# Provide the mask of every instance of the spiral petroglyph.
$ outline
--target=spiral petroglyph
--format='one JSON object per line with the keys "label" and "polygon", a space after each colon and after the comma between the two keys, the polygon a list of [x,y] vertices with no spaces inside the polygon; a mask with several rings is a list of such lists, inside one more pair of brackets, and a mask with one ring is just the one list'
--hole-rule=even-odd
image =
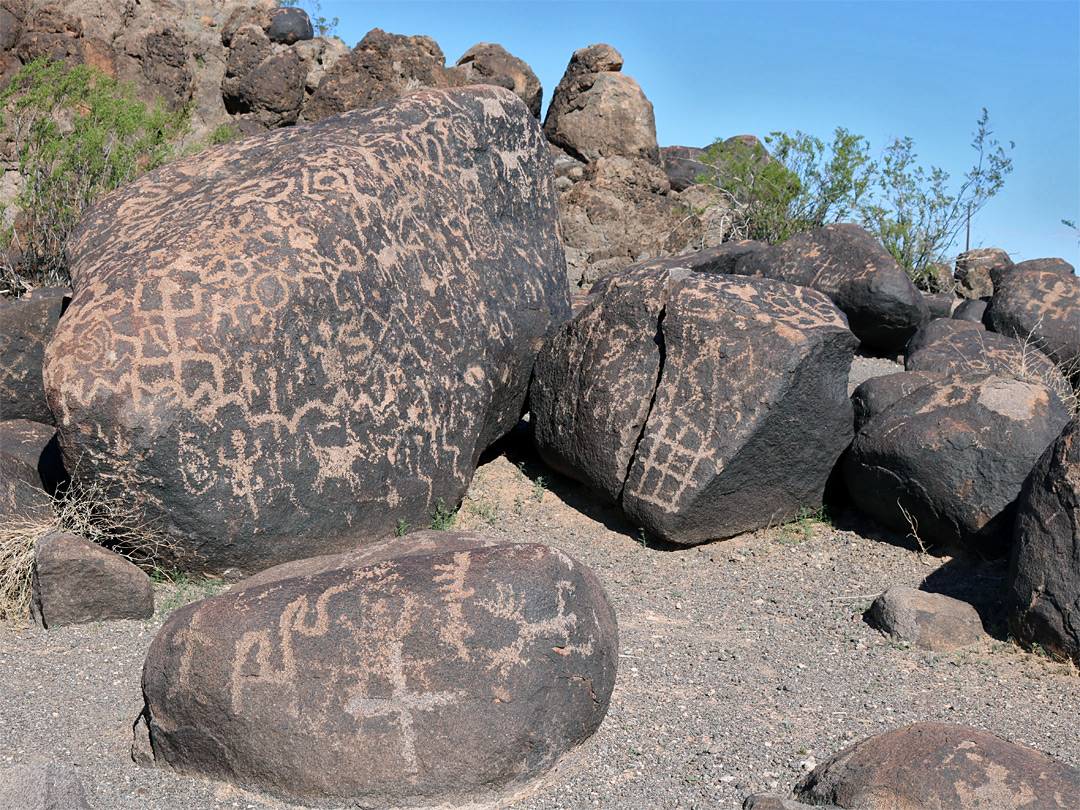
{"label": "spiral petroglyph", "polygon": [[71,253],[76,292],[47,357],[46,383],[66,454],[77,475],[99,480],[131,501],[180,541],[177,565],[191,570],[258,569],[277,562],[345,548],[360,538],[389,534],[398,519],[421,525],[439,498],[454,504],[465,491],[480,452],[517,422],[537,343],[569,311],[549,161],[539,126],[516,96],[497,87],[422,92],[377,108],[243,140],[166,166],[109,197],[90,214],[73,240]]}

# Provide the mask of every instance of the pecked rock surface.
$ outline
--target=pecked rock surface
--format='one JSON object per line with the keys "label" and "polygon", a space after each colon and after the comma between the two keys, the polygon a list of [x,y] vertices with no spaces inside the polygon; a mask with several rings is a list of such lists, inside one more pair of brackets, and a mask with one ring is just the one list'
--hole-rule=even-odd
{"label": "pecked rock surface", "polygon": [[922,295],[894,259],[862,228],[853,224],[836,224],[795,235],[783,243],[750,253],[740,260],[735,270],[740,275],[763,276],[813,288],[827,295],[846,314],[851,329],[860,340],[864,348],[880,352],[901,351],[909,339],[929,317],[929,311]]}
{"label": "pecked rock surface", "polygon": [[1068,421],[1068,414],[1059,397],[1048,388],[1033,381],[982,373],[951,376],[919,387],[867,422],[857,434],[844,464],[844,477],[855,505],[867,515],[895,531],[915,534],[925,544],[967,548],[989,559],[1009,557],[1017,495],[1035,462]]}
{"label": "pecked rock surface", "polygon": [[827,477],[852,436],[852,405],[846,394],[846,381],[856,343],[839,311],[820,293],[771,280],[708,275],[675,266],[633,269],[603,280],[594,290],[594,299],[574,320],[562,326],[538,356],[530,395],[536,446],[546,462],[620,504],[628,516],[656,536],[682,545],[723,538],[796,515],[801,507],[819,508]]}
{"label": "pecked rock surface", "polygon": [[921,722],[866,739],[842,751],[820,765],[795,787],[795,799],[814,805],[826,804],[865,810],[940,810],[947,807],[959,810],[1064,810],[1075,807],[1080,791],[1080,772],[1034,749],[1019,745],[984,731],[953,724]]}
{"label": "pecked rock surface", "polygon": [[375,564],[357,564],[236,589],[178,610],[162,628],[148,652],[143,675],[145,706],[136,729],[135,755],[140,763],[216,778],[303,803],[379,807],[454,805],[503,798],[526,790],[597,729],[607,709],[617,670],[617,631],[614,614],[598,581],[588,568],[552,547],[541,545],[468,546],[460,541],[455,551],[389,557]]}
{"label": "pecked rock surface", "polygon": [[1025,483],[1019,498],[1008,586],[1009,622],[1013,637],[1025,645],[1037,643],[1057,657],[1070,657],[1080,664],[1080,418],[1075,416],[1040,458]]}
{"label": "pecked rock surface", "polygon": [[98,481],[176,540],[176,565],[185,570],[254,572],[275,563],[349,548],[360,538],[390,534],[398,520],[424,525],[439,499],[455,505],[466,491],[480,453],[518,421],[535,352],[549,327],[569,315],[550,170],[539,125],[516,96],[498,87],[419,93],[385,106],[239,141],[168,165],[110,196],[89,214],[70,245],[75,294],[46,357],[46,389],[74,475]]}
{"label": "pecked rock surface", "polygon": [[46,401],[42,377],[42,367],[46,346],[54,332],[71,293],[68,289],[60,287],[36,289],[18,299],[9,300],[0,297],[0,420],[25,419],[52,424],[53,418]]}

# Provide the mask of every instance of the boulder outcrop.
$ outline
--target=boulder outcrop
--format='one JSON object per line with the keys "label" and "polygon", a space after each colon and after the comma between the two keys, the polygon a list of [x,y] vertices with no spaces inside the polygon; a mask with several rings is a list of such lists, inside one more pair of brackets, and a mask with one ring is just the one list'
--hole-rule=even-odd
{"label": "boulder outcrop", "polygon": [[481,451],[518,423],[534,356],[546,331],[570,315],[550,171],[540,127],[516,95],[497,87],[415,93],[387,106],[253,137],[174,162],[118,191],[89,213],[70,245],[75,296],[46,354],[46,387],[73,474],[99,483],[175,540],[173,565],[189,571],[258,570],[276,563],[351,547],[358,538],[391,534],[399,520],[422,525],[440,498],[453,505],[464,495]]}
{"label": "boulder outcrop", "polygon": [[63,287],[38,288],[18,299],[0,299],[0,420],[24,419],[51,424],[53,420],[45,395],[42,371],[46,346],[51,338],[72,292]]}
{"label": "boulder outcrop", "polygon": [[587,567],[550,546],[506,545],[469,548],[460,544],[458,550],[388,558],[376,564],[358,564],[239,588],[178,610],[159,632],[148,653],[143,674],[144,709],[136,730],[136,760],[186,774],[207,776],[304,803],[383,807],[468,805],[507,797],[527,789],[595,731],[607,710],[618,666],[615,616],[598,581]]}

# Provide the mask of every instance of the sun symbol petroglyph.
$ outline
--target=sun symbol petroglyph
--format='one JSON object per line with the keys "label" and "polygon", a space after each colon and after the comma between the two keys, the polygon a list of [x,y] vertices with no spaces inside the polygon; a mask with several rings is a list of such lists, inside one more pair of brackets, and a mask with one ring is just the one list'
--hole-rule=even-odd
{"label": "sun symbol petroglyph", "polygon": [[396,720],[401,736],[401,754],[406,766],[406,773],[414,777],[419,773],[419,763],[416,753],[417,734],[414,725],[414,712],[432,711],[460,700],[465,696],[465,691],[449,692],[411,692],[408,688],[404,667],[401,641],[397,640],[391,645],[389,658],[390,670],[387,674],[392,690],[389,698],[369,697],[362,692],[350,700],[344,710],[357,718],[374,717],[389,717]]}

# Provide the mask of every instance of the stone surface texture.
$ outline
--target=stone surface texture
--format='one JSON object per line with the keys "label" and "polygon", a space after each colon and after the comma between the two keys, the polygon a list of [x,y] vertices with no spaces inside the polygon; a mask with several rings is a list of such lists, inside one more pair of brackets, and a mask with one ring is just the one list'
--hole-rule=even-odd
{"label": "stone surface texture", "polygon": [[10,420],[0,422],[0,520],[7,518],[46,520],[52,517],[52,493],[63,478],[63,469],[58,446],[54,440],[55,427],[27,420]]}
{"label": "stone surface texture", "polygon": [[1036,750],[1010,742],[987,732],[952,724],[921,722],[866,739],[833,756],[801,781],[795,789],[795,798],[811,804],[831,803],[844,808],[864,810],[1034,810],[1064,810],[1075,807],[1080,791],[1080,772]]}
{"label": "stone surface texture", "polygon": [[852,411],[845,387],[856,343],[841,314],[823,295],[778,281],[692,273],[686,268],[636,269],[605,279],[594,291],[595,299],[572,321],[561,327],[539,356],[531,390],[535,443],[546,462],[620,504],[631,519],[658,537],[684,545],[725,537],[795,516],[801,508],[819,508],[826,479],[852,436]]}
{"label": "stone surface texture", "polygon": [[459,83],[463,85],[480,84],[493,84],[510,90],[520,97],[535,117],[539,119],[541,110],[543,90],[539,79],[525,62],[509,53],[500,45],[492,43],[478,43],[467,50],[457,61],[451,70],[460,74]]}
{"label": "stone surface texture", "polygon": [[1009,557],[1016,501],[1024,481],[1041,454],[1065,426],[1069,416],[1059,397],[1045,386],[1029,381],[989,374],[966,374],[923,385],[865,424],[855,438],[844,465],[844,477],[856,507],[886,527],[905,534],[912,533],[929,546],[961,547],[990,559]]}
{"label": "stone surface texture", "polygon": [[1025,483],[1018,502],[1015,536],[1008,583],[1009,621],[1013,637],[1025,645],[1038,644],[1057,657],[1069,657],[1080,664],[1080,417],[1074,417],[1059,436],[1040,458]]}
{"label": "stone surface texture", "polygon": [[71,624],[117,619],[146,619],[154,614],[154,602],[152,584],[148,575],[127,559],[82,537],[62,532],[54,532],[39,540],[35,547],[31,613],[39,625],[48,629]]}
{"label": "stone surface texture", "polygon": [[481,451],[518,423],[536,350],[552,325],[570,316],[551,176],[540,127],[517,96],[498,87],[417,93],[386,106],[254,137],[169,164],[110,196],[86,217],[70,248],[76,293],[46,356],[46,384],[72,475],[98,482],[176,540],[174,566],[214,573],[234,567],[247,574],[284,561],[353,547],[358,539],[391,534],[399,520],[423,526],[440,498],[451,508],[464,495]]}
{"label": "stone surface texture", "polygon": [[999,248],[980,248],[961,253],[957,258],[954,276],[957,282],[957,292],[961,297],[969,299],[987,298],[995,294],[994,276],[1007,273],[1012,270],[1014,263],[1005,251]]}
{"label": "stone surface texture", "polygon": [[18,299],[0,298],[0,420],[25,419],[51,424],[53,420],[45,395],[42,372],[46,346],[54,333],[71,291],[63,287],[38,288]]}
{"label": "stone surface texture", "polygon": [[1040,349],[1057,364],[1075,383],[1080,386],[1080,277],[1049,271],[1012,272],[1005,280],[988,305],[984,315],[984,322],[988,329],[1019,339]]}
{"label": "stone surface texture", "polygon": [[82,785],[74,768],[68,763],[42,757],[36,757],[28,761],[0,769],[0,810],[91,810]]}
{"label": "stone surface texture", "polygon": [[854,412],[856,433],[872,419],[898,401],[924,385],[941,379],[944,375],[937,372],[921,371],[901,371],[872,377],[859,384],[851,396]]}
{"label": "stone surface texture", "polygon": [[617,628],[604,592],[590,569],[550,546],[524,544],[417,554],[246,587],[184,607],[169,619],[150,647],[142,678],[146,704],[137,729],[136,755],[143,763],[227,781],[303,803],[379,807],[450,805],[487,802],[525,791],[596,730],[607,710],[617,667]]}
{"label": "stone surface texture", "polygon": [[652,106],[635,80],[621,72],[623,61],[621,55],[608,44],[596,44],[575,51],[563,76],[553,94],[544,123],[544,131],[549,141],[574,156],[586,162],[592,162],[601,157],[621,157],[642,159],[656,166],[661,165]]}
{"label": "stone surface texture", "polygon": [[929,317],[927,305],[902,268],[865,230],[855,224],[836,224],[793,236],[783,243],[750,253],[739,261],[735,271],[742,275],[764,276],[815,289],[825,294],[846,314],[850,327],[866,349],[882,352],[902,350],[908,340]]}
{"label": "stone surface texture", "polygon": [[984,635],[981,619],[973,606],[966,602],[936,593],[932,593],[905,586],[893,586],[875,599],[870,609],[870,617],[881,630],[895,639],[937,652],[954,652],[968,648],[977,643]]}
{"label": "stone surface texture", "polygon": [[908,356],[939,341],[946,341],[961,332],[968,331],[986,331],[982,324],[970,321],[950,318],[936,318],[926,322],[911,338],[906,345],[904,353]]}

